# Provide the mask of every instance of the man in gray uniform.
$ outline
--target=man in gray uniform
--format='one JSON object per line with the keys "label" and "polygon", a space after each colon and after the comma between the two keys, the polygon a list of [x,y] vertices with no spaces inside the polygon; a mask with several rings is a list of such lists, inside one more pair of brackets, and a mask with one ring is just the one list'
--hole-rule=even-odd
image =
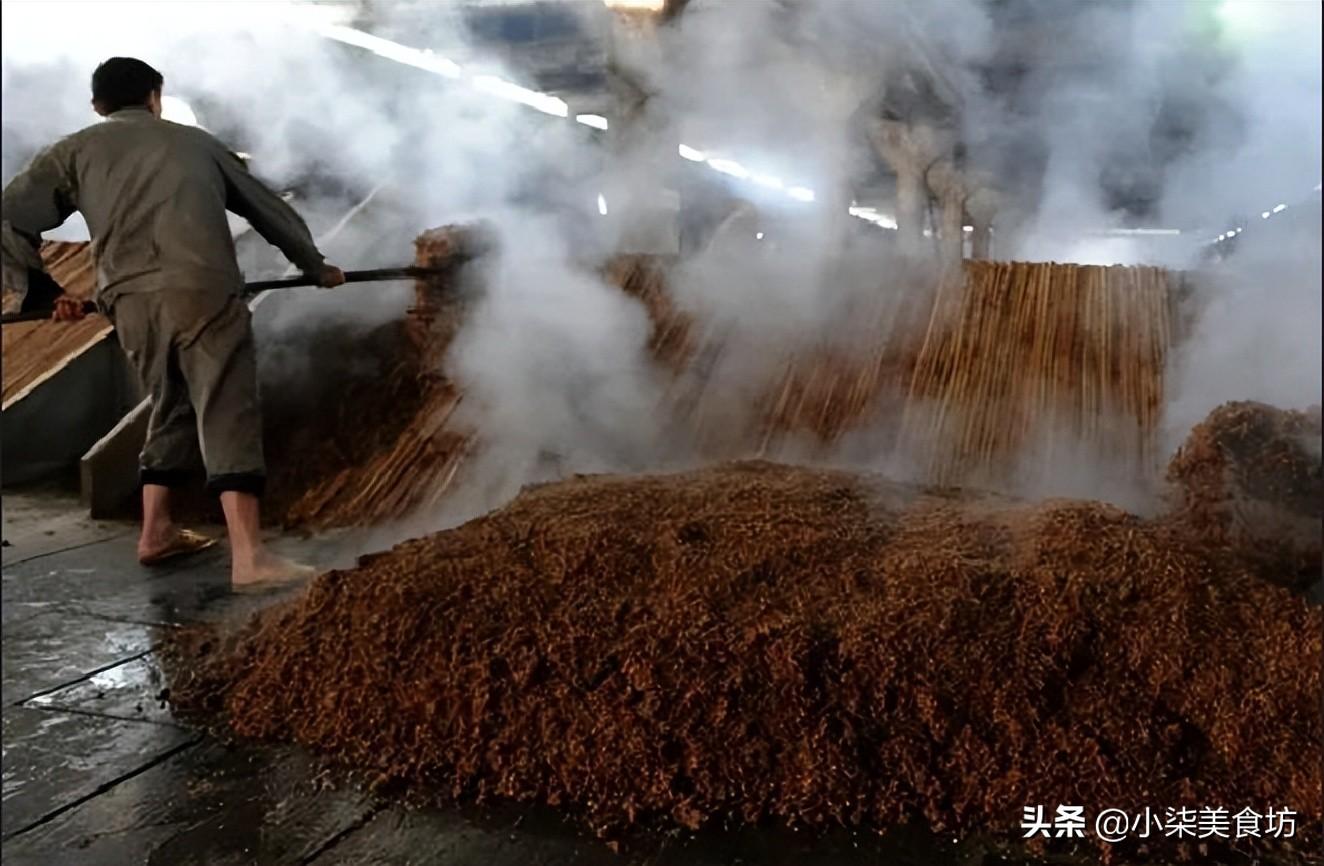
{"label": "man in gray uniform", "polygon": [[[43,152],[3,192],[3,246],[6,281],[12,285],[43,278],[39,235],[62,224],[74,211],[82,212],[90,231],[98,284],[96,305],[113,321],[119,340],[152,396],[152,411],[140,465],[144,519],[137,555],[145,565],[204,548],[214,542],[176,525],[171,518],[169,491],[184,479],[200,447],[210,490],[220,495],[231,543],[233,585],[239,590],[308,576],[310,572],[267,551],[259,534],[259,501],[265,477],[253,341],[248,308],[240,297],[243,284],[225,211],[235,212],[324,288],[342,284],[343,272],[325,263],[304,221],[282,199],[250,175],[241,161],[206,131],[161,120],[162,75],[144,62],[129,58],[111,58],[97,68],[92,78],[93,108],[106,119],[61,140]],[[56,319],[66,320],[82,316],[77,301],[63,296],[56,301]]]}

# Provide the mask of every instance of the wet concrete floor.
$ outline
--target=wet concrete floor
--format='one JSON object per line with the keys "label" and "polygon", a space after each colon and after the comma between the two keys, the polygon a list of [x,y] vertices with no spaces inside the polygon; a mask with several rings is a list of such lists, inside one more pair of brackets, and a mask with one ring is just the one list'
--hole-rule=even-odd
{"label": "wet concrete floor", "polygon": [[[811,839],[785,831],[658,835],[633,839],[617,851],[552,813],[519,808],[413,809],[332,781],[314,758],[295,749],[228,745],[178,723],[157,697],[164,686],[155,653],[165,633],[186,623],[246,618],[263,600],[233,596],[227,590],[225,549],[214,549],[171,568],[145,569],[135,563],[133,525],[86,520],[76,498],[66,493],[28,491],[3,496],[3,800],[0,857],[7,866],[150,864],[156,866],[267,864],[515,866],[665,864],[704,866],[720,864],[978,864],[1003,862],[981,853],[906,839],[850,836]],[[352,559],[353,539],[311,541],[281,538],[276,548],[326,567],[345,565]]]}

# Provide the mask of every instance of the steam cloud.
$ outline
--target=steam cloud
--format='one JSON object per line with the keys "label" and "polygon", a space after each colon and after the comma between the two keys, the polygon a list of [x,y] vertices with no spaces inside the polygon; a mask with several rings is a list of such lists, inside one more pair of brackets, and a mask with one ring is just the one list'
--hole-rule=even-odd
{"label": "steam cloud", "polygon": [[[903,69],[920,69],[954,105],[969,164],[999,177],[1010,200],[994,247],[997,257],[1196,268],[1210,238],[1237,224],[1247,227],[1230,259],[1197,280],[1208,301],[1174,367],[1168,425],[1174,438],[1224,399],[1256,399],[1296,406],[1320,402],[1319,196],[1308,194],[1320,165],[1320,4],[1291,1],[1087,4],[1030,0],[993,6],[976,0],[696,1],[655,43],[616,34],[619,63],[647,99],[640,135],[619,141],[610,157],[590,131],[389,61],[361,56],[314,34],[281,2],[3,4],[3,174],[6,181],[42,146],[93,121],[86,84],[93,66],[109,54],[138,55],[164,70],[168,92],[188,99],[204,126],[253,156],[253,169],[277,185],[302,189],[299,207],[321,235],[376,189],[360,216],[323,244],[333,261],[362,268],[398,264],[411,254],[406,241],[423,227],[484,217],[499,227],[506,252],[489,275],[489,292],[448,363],[469,394],[464,409],[492,440],[485,485],[463,507],[481,511],[550,472],[646,469],[685,458],[683,445],[661,438],[655,411],[662,391],[646,361],[647,326],[640,308],[600,281],[592,267],[620,241],[629,222],[671,191],[722,178],[674,156],[678,141],[742,162],[752,171],[815,189],[816,202],[802,203],[742,180],[730,185],[758,214],[688,253],[675,282],[682,304],[761,339],[818,341],[844,332],[860,297],[910,290],[893,276],[886,232],[845,216],[857,186],[879,173],[862,129],[881,84]],[[398,287],[284,298],[258,317],[271,367],[300,376],[299,333],[326,316],[370,324],[400,312],[407,295]],[[466,41],[455,4],[434,4],[425,33],[378,3],[374,31],[517,81]],[[1018,53],[1025,71],[1017,88],[991,91],[984,67]],[[1181,229],[1181,235],[1144,239],[1093,236],[1088,233],[1135,223]],[[751,361],[736,354],[719,373],[739,389]],[[1066,493],[1081,494],[1107,470],[1073,472]],[[1040,23],[1039,38],[1016,40],[1012,14]],[[1141,216],[1128,212],[1109,188],[1147,200]],[[601,29],[607,13],[595,3],[574,7]],[[1259,211],[1281,201],[1293,205],[1284,215],[1261,221]],[[253,252],[251,268],[283,267],[278,257]],[[599,217],[595,197],[604,191],[612,216]],[[1156,136],[1171,117],[1184,135]],[[1288,215],[1302,227],[1275,235]],[[333,190],[309,179],[341,178]]]}

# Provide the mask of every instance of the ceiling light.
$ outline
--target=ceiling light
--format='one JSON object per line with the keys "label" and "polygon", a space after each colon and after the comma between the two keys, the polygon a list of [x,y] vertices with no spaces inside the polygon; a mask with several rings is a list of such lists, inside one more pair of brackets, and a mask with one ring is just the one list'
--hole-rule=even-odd
{"label": "ceiling light", "polygon": [[783,182],[778,178],[766,175],[755,174],[752,177],[753,182],[762,186],[779,190],[783,188]]}
{"label": "ceiling light", "polygon": [[965,225],[967,226],[962,226],[962,231],[966,233],[971,233],[974,231],[974,227],[969,225]]}
{"label": "ceiling light", "polygon": [[737,162],[729,160],[719,159],[710,159],[706,162],[711,168],[719,172],[735,177],[743,179],[749,177],[749,172],[741,165]]}
{"label": "ceiling light", "polygon": [[691,161],[702,162],[706,162],[706,156],[703,152],[681,143],[678,147],[678,152],[681,157]]}
{"label": "ceiling light", "polygon": [[579,114],[574,118],[578,123],[601,130],[608,130],[609,126],[607,118],[596,114]]}
{"label": "ceiling light", "polygon": [[1269,211],[1265,211],[1261,213],[1262,220],[1263,219],[1267,219],[1271,216],[1271,212]]}
{"label": "ceiling light", "polygon": [[1273,208],[1271,212],[1276,214],[1281,212],[1289,207],[1286,204],[1280,203]]}
{"label": "ceiling light", "polygon": [[848,208],[848,213],[853,216],[876,225],[882,228],[893,230],[897,230],[897,224],[894,218],[886,215],[879,214],[875,208],[869,207],[852,206]]}
{"label": "ceiling light", "polygon": [[626,11],[639,11],[660,12],[665,8],[665,0],[603,0],[604,4],[611,9]]}
{"label": "ceiling light", "polygon": [[606,199],[601,193],[597,197],[597,202],[599,215],[606,216],[608,212]]}
{"label": "ceiling light", "polygon": [[815,193],[810,189],[800,186],[795,186],[787,189],[787,194],[791,197],[798,200],[806,202],[813,202],[815,199]]}
{"label": "ceiling light", "polygon": [[762,240],[764,237],[764,233],[762,232],[757,232],[755,236],[757,240]]}
{"label": "ceiling light", "polygon": [[557,97],[531,90],[495,76],[483,75],[472,78],[473,87],[481,91],[505,99],[523,104],[548,114],[561,117],[568,117],[568,105]]}
{"label": "ceiling light", "polygon": [[431,50],[420,50],[369,34],[355,28],[332,24],[317,26],[318,32],[323,36],[343,43],[364,48],[380,56],[435,73],[449,78],[458,79],[462,74],[461,67],[452,61],[434,54]]}

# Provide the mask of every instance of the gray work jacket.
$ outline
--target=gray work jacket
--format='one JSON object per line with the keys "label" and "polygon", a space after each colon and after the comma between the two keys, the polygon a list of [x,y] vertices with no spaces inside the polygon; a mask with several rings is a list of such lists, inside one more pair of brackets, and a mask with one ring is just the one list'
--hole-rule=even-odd
{"label": "gray work jacket", "polygon": [[104,121],[70,135],[42,152],[4,188],[2,210],[5,283],[12,288],[25,293],[27,268],[42,269],[37,249],[41,232],[59,227],[74,211],[81,211],[89,228],[97,274],[97,299],[104,310],[121,294],[176,289],[240,292],[243,281],[225,211],[230,211],[248,220],[256,231],[305,272],[316,272],[324,261],[306,224],[286,202],[247,172],[243,162],[205,130],[158,119],[143,107],[116,111]]}

